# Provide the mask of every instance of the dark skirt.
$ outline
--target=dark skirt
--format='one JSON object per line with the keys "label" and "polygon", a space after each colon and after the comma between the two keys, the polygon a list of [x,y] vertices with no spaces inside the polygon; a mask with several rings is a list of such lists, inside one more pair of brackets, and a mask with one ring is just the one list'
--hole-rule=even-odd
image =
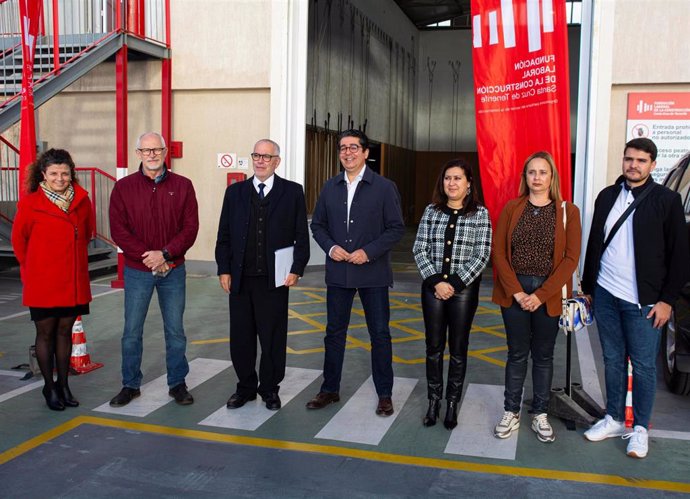
{"label": "dark skirt", "polygon": [[33,307],[29,307],[31,320],[35,322],[50,318],[57,318],[76,317],[76,316],[89,314],[89,303],[68,307],[55,307],[49,308]]}

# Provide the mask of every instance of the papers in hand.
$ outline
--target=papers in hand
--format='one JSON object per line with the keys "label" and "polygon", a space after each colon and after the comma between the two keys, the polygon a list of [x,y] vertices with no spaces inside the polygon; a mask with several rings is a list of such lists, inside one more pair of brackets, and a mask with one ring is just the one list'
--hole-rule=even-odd
{"label": "papers in hand", "polygon": [[293,263],[294,253],[294,246],[290,246],[288,247],[279,249],[275,251],[275,286],[278,287],[283,286],[287,277],[290,272]]}

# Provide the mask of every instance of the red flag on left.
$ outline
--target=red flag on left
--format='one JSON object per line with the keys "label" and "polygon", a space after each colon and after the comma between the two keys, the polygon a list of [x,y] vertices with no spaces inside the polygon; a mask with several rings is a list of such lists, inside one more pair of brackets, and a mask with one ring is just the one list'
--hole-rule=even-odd
{"label": "red flag on left", "polygon": [[19,174],[20,196],[24,194],[25,176],[28,165],[36,159],[36,141],[33,92],[33,73],[36,41],[41,23],[42,13],[42,0],[19,0],[21,32],[22,36],[22,55],[23,59],[21,101],[20,161]]}

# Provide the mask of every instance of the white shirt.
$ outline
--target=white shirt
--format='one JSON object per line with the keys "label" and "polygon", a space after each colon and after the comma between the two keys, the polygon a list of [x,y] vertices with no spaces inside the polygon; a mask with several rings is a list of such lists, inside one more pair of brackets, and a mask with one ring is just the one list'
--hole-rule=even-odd
{"label": "white shirt", "polygon": [[[634,209],[618,230],[602,255],[597,283],[608,291],[614,296],[627,302],[637,304],[639,303],[636,275],[633,228],[633,218],[635,211]],[[627,208],[634,200],[633,194],[622,185],[621,191],[608,216],[605,225],[605,241],[613,226]]]}
{"label": "white shirt", "polygon": [[[350,210],[351,206],[357,187],[359,183],[362,179],[366,168],[366,163],[362,168],[357,176],[350,182],[347,172],[343,172],[344,178],[346,184],[347,190],[347,220],[346,218],[348,232],[349,231],[350,217]],[[335,247],[335,245],[330,248],[328,254],[330,258],[332,252]]]}
{"label": "white shirt", "polygon": [[365,164],[357,176],[350,182],[347,172],[343,172],[343,173],[347,188],[347,227],[349,231],[350,217],[350,210],[351,206],[358,184],[362,180],[366,166]]}
{"label": "white shirt", "polygon": [[274,174],[273,174],[264,181],[259,180],[255,175],[253,178],[253,185],[258,195],[260,193],[259,184],[263,183],[265,187],[264,186],[263,192],[266,197],[272,188],[274,181]]}

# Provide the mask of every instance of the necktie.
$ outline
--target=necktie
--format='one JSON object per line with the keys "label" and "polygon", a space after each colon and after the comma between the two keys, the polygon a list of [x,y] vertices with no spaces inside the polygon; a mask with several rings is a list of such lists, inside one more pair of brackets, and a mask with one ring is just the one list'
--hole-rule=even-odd
{"label": "necktie", "polygon": [[260,200],[263,200],[265,196],[264,192],[265,184],[263,183],[261,183],[257,186],[259,187],[259,191],[258,195]]}

